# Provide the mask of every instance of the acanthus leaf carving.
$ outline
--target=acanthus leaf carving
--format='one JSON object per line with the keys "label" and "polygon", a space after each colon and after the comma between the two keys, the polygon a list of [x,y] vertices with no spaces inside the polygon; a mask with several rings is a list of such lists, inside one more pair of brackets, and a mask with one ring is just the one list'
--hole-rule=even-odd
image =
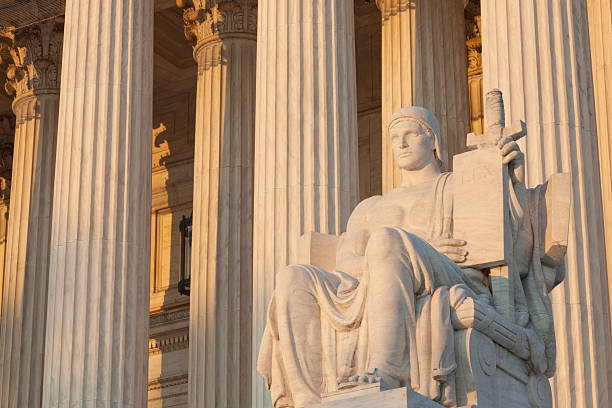
{"label": "acanthus leaf carving", "polygon": [[240,33],[256,35],[257,19],[257,0],[177,0],[177,5],[185,10],[183,12],[183,17],[185,25],[185,35],[188,40],[196,40],[198,44],[207,43],[227,34],[236,34]]}
{"label": "acanthus leaf carving", "polygon": [[0,54],[0,58],[3,62],[7,61],[9,64],[6,70],[7,80],[4,88],[8,94],[18,97],[41,90],[51,90],[59,92],[60,83],[61,59],[63,40],[63,16],[41,22],[18,30],[8,27],[0,28],[0,46],[3,50]]}

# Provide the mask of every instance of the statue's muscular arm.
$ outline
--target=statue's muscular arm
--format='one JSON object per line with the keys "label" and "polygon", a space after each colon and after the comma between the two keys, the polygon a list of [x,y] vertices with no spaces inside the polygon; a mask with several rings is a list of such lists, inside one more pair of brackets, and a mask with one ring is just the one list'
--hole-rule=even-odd
{"label": "statue's muscular arm", "polygon": [[337,260],[336,269],[357,277],[361,275],[366,247],[370,236],[370,232],[368,226],[368,215],[376,203],[383,197],[378,195],[364,200],[355,208],[351,215],[347,224],[347,231],[342,237],[337,251],[336,260]]}

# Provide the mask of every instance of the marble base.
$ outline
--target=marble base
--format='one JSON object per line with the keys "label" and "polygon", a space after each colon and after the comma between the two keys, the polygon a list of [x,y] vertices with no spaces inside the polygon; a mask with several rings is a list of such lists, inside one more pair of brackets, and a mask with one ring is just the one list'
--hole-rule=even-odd
{"label": "marble base", "polygon": [[323,395],[322,399],[322,403],[311,405],[307,408],[413,408],[443,408],[443,406],[424,396],[408,388],[401,388],[385,391],[381,391],[380,384],[364,384],[366,385],[356,387],[349,389]]}

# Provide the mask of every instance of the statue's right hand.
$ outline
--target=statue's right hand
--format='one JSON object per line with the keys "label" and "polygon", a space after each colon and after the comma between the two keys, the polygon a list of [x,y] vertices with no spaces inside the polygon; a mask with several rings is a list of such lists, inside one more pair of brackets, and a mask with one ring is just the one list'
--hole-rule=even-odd
{"label": "statue's right hand", "polygon": [[466,245],[466,241],[460,239],[450,238],[439,238],[429,242],[438,252],[439,252],[444,254],[453,261],[457,263],[461,263],[466,261],[467,251],[461,247]]}

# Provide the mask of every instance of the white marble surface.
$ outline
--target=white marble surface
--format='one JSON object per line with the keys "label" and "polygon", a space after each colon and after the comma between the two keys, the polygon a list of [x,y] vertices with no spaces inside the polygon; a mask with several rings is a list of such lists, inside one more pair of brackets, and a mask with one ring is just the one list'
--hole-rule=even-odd
{"label": "white marble surface", "polygon": [[[266,320],[266,309],[276,282],[276,273],[284,266],[297,260],[299,237],[309,231],[336,234],[342,231],[358,198],[356,83],[353,1],[339,0],[258,0],[258,13],[255,145],[253,292],[253,357],[257,356]],[[253,371],[253,407],[269,407],[269,394],[260,376]]]}
{"label": "white marble surface", "polygon": [[[396,112],[389,121],[389,136],[395,158],[403,178],[402,185],[381,196],[375,196],[362,201],[350,216],[346,232],[339,237],[310,233],[301,238],[300,264],[289,265],[279,270],[259,353],[257,369],[265,379],[275,407],[304,407],[318,404],[331,397],[348,398],[347,389],[369,383],[380,383],[381,389],[409,388],[447,407],[460,406],[474,392],[475,399],[482,406],[501,407],[505,396],[514,401],[507,406],[522,407],[520,399],[509,395],[518,391],[526,403],[529,378],[554,375],[555,343],[549,293],[564,277],[553,268],[542,268],[541,261],[544,236],[537,227],[559,211],[562,206],[548,205],[543,187],[526,190],[524,183],[524,157],[513,138],[508,136],[468,154],[486,153],[488,164],[496,164],[500,176],[481,189],[483,175],[465,177],[470,167],[478,169],[484,158],[478,154],[461,165],[459,174],[441,172],[438,157],[441,145],[437,119],[427,109],[409,106]],[[471,215],[470,230],[482,229],[482,234],[469,236],[475,247],[502,249],[499,254],[490,254],[498,267],[489,271],[458,267],[467,263],[466,239],[453,229],[455,214],[467,213],[456,206],[476,207],[470,200],[454,200],[463,190],[479,190],[471,197],[486,200],[491,195],[496,197],[490,211]],[[492,351],[481,357],[478,342],[464,341],[464,348],[457,348],[456,330],[468,330],[474,327]],[[500,359],[502,371],[514,368],[525,374],[512,380],[497,372],[496,347],[508,355],[509,367]],[[488,359],[483,370],[475,370],[472,361],[474,356]],[[550,191],[569,191],[550,186]],[[482,268],[490,266],[490,262],[477,264]],[[567,216],[558,218],[568,226]],[[497,385],[492,394],[489,383]],[[335,262],[329,260],[335,251]]]}
{"label": "white marble surface", "polygon": [[484,89],[498,88],[503,91],[506,102],[506,123],[523,119],[527,124],[527,136],[521,143],[526,155],[527,185],[534,186],[543,182],[555,172],[571,173],[573,198],[566,260],[567,274],[565,281],[552,294],[557,344],[557,373],[552,381],[555,406],[580,408],[610,406],[612,402],[612,376],[608,367],[612,356],[610,329],[610,306],[604,242],[604,226],[601,201],[601,183],[598,162],[595,113],[587,20],[587,2],[582,0],[539,2],[496,0],[482,0]]}
{"label": "white marble surface", "polygon": [[[605,225],[612,225],[612,47],[610,47],[610,38],[612,38],[612,3],[608,0],[587,0],[591,60],[593,76],[593,82],[597,127],[603,210],[604,217],[603,221]],[[607,264],[609,288],[609,298],[612,299],[612,255],[612,228],[608,227],[605,232]],[[612,302],[610,306],[612,312]]]}
{"label": "white marble surface", "polygon": [[451,170],[453,155],[465,151],[465,135],[469,129],[469,100],[467,86],[466,48],[465,43],[465,25],[463,7],[463,0],[435,0],[411,2],[406,0],[376,0],[382,19],[382,149],[383,153],[382,172],[383,193],[401,184],[401,173],[394,164],[391,147],[388,143],[386,121],[396,110],[410,105],[422,106],[432,111],[440,121],[445,148],[443,158],[448,170]]}
{"label": "white marble surface", "polygon": [[3,309],[0,330],[0,406],[9,408],[16,407],[39,407],[41,403],[47,305],[47,291],[56,146],[59,105],[59,72],[61,68],[63,25],[60,20],[51,19],[17,31],[11,48],[12,63],[6,87],[15,97],[12,105],[16,118],[10,208],[8,216],[5,268],[5,283],[2,295]]}
{"label": "white marble surface", "polygon": [[49,289],[42,407],[145,407],[147,399],[147,386],[150,253],[151,181],[153,3],[149,0],[119,1],[112,7],[104,0],[90,0],[85,8],[81,0],[68,0],[66,6],[64,48],[58,131],[58,155],[56,159],[49,282]]}
{"label": "white marble surface", "polygon": [[[194,408],[215,407],[251,407],[251,347],[253,180],[253,165],[255,117],[256,22],[257,2],[252,0],[234,0],[213,5],[208,8],[203,4],[196,9],[214,16],[216,20],[190,21],[186,18],[186,34],[195,40],[194,57],[198,65],[195,136],[192,251],[190,305],[189,394],[189,406]],[[188,8],[185,15],[197,13],[195,8]],[[216,24],[222,29],[215,31],[211,30],[211,24]]]}

